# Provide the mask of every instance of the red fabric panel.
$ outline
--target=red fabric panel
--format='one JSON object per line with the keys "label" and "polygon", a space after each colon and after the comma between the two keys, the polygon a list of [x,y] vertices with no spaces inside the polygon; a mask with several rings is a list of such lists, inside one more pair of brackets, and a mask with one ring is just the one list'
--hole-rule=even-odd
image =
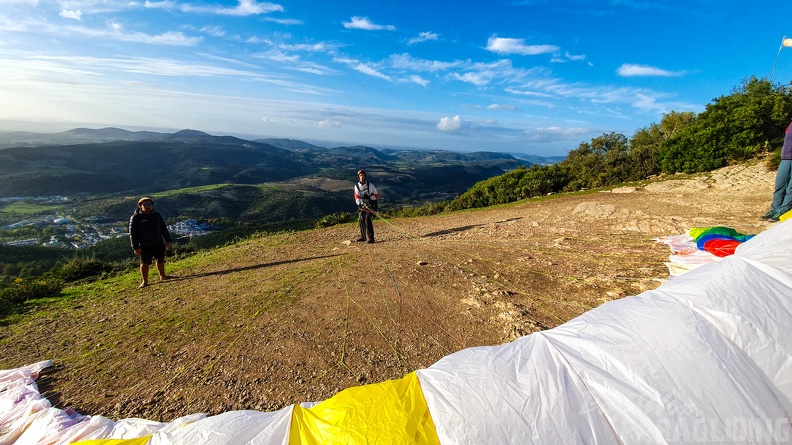
{"label": "red fabric panel", "polygon": [[704,250],[705,250],[719,257],[723,257],[734,254],[736,247],[743,243],[737,240],[721,239],[712,239],[704,243]]}

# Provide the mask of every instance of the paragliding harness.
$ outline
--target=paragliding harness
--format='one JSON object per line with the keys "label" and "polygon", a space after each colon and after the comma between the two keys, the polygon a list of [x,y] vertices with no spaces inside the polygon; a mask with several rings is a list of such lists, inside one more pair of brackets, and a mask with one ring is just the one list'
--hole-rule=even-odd
{"label": "paragliding harness", "polygon": [[377,200],[372,200],[369,193],[369,183],[367,180],[366,184],[365,191],[360,187],[360,183],[354,184],[358,195],[361,197],[362,203],[359,207],[363,210],[376,211],[378,206]]}

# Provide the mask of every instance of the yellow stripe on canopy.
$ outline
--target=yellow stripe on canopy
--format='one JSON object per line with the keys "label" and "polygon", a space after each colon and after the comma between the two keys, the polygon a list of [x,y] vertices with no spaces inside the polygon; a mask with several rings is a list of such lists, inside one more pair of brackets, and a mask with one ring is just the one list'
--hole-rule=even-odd
{"label": "yellow stripe on canopy", "polygon": [[292,416],[289,445],[411,444],[422,445],[439,445],[439,440],[416,374],[412,372],[401,379],[388,381],[382,383],[349,388],[326,400],[310,408],[295,406]]}
{"label": "yellow stripe on canopy", "polygon": [[129,439],[108,439],[92,440],[88,440],[77,442],[71,445],[146,445],[151,437],[150,435],[139,438]]}

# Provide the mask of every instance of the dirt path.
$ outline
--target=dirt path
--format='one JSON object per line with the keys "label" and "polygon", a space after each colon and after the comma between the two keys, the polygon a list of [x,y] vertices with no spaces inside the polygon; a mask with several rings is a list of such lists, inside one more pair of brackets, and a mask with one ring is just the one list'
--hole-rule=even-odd
{"label": "dirt path", "polygon": [[74,299],[27,316],[22,322],[0,326],[0,370],[52,358],[55,364],[41,381],[41,389],[60,407],[71,406],[86,414],[101,414],[114,418],[137,417],[166,421],[195,412],[213,414],[236,409],[276,410],[288,404],[325,399],[347,387],[397,378],[462,348],[503,343],[538,330],[551,328],[605,302],[657,287],[667,276],[668,247],[651,240],[655,237],[685,233],[690,227],[729,226],[743,233],[758,233],[771,225],[758,219],[768,208],[775,175],[757,163],[731,167],[693,178],[678,177],[641,186],[579,195],[564,195],[533,202],[424,218],[381,220],[376,221],[377,244],[355,243],[357,226],[350,225],[251,240],[168,265],[177,279],[141,290],[134,289],[137,276],[100,284]]}

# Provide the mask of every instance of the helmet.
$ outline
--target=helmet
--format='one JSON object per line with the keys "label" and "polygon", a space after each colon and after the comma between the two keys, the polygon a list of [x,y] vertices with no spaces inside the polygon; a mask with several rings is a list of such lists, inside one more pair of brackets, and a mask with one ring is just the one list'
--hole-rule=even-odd
{"label": "helmet", "polygon": [[357,173],[358,175],[363,174],[365,175],[367,173],[362,169],[358,170]]}

